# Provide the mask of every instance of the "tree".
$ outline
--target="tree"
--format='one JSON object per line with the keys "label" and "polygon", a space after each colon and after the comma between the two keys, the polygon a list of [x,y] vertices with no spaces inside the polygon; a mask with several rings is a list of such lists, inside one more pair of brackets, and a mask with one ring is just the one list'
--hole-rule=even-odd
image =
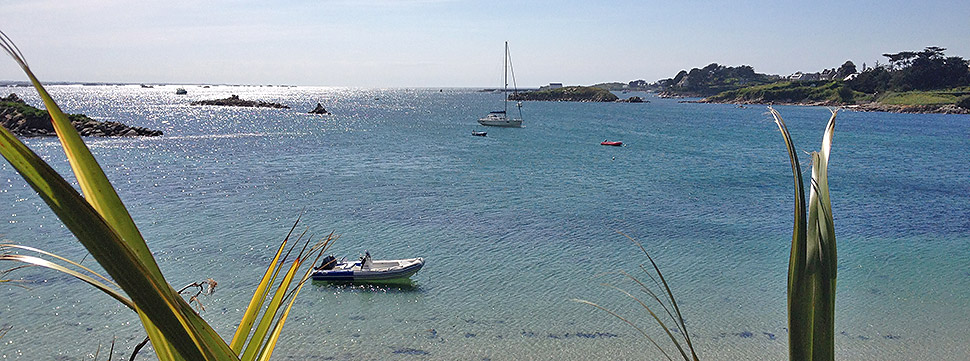
{"label": "tree", "polygon": [[888,90],[890,81],[892,76],[886,68],[882,67],[873,67],[861,73],[853,79],[847,82],[848,86],[854,90],[865,93],[871,94]]}
{"label": "tree", "polygon": [[851,61],[846,61],[836,70],[835,77],[836,80],[841,80],[850,75],[857,73],[856,65]]}
{"label": "tree", "polygon": [[960,57],[945,57],[943,52],[946,48],[936,47],[927,47],[921,52],[906,52],[894,54],[890,59],[899,58],[898,54],[906,54],[910,56],[897,62],[906,64],[894,72],[889,86],[895,90],[905,91],[914,90],[926,90],[947,88],[966,85],[970,72],[967,61]]}
{"label": "tree", "polygon": [[929,46],[920,51],[908,51],[882,54],[889,59],[889,67],[881,66],[877,63],[876,67],[865,70],[854,79],[848,82],[849,86],[854,90],[868,93],[872,93],[890,90],[895,91],[928,90],[949,88],[970,85],[970,70],[968,61],[960,57],[946,57],[944,53],[945,48],[933,46]]}

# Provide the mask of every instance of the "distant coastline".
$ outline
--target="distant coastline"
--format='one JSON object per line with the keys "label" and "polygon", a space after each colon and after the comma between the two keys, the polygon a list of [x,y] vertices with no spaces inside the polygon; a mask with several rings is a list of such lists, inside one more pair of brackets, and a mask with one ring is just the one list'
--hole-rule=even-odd
{"label": "distant coastline", "polygon": [[960,57],[944,55],[945,48],[927,46],[924,50],[882,54],[888,58],[888,64],[869,66],[862,64],[861,72],[852,61],[845,61],[841,66],[810,73],[799,72],[786,76],[758,73],[750,65],[728,66],[713,63],[701,68],[680,71],[674,77],[660,80],[654,83],[637,80],[626,83],[602,83],[598,85],[610,90],[643,89],[655,90],[660,98],[695,97],[704,99],[690,102],[706,103],[753,104],[787,104],[813,106],[837,106],[855,110],[903,113],[927,113],[970,114],[970,62]]}

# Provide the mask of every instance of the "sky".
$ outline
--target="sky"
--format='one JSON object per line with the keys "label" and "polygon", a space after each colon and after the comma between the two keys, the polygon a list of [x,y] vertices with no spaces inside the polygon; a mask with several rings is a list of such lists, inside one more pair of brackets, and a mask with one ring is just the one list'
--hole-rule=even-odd
{"label": "sky", "polygon": [[[715,63],[731,66],[751,65],[757,72],[782,75],[835,68],[850,59],[858,66],[887,62],[880,54],[938,46],[947,48],[946,55],[970,58],[970,1],[849,1],[717,1],[695,0],[661,1],[530,1],[398,0],[238,1],[0,0],[0,29],[16,42],[41,81],[334,86],[362,87],[501,87],[503,43],[508,40],[518,87],[532,87],[554,82],[576,85],[643,79],[650,82],[675,76],[676,72]],[[12,60],[0,60],[0,80],[26,80]]]}

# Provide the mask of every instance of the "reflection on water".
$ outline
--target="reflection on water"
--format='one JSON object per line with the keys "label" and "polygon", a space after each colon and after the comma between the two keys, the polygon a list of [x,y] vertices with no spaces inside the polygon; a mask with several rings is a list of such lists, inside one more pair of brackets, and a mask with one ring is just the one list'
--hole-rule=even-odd
{"label": "reflection on water", "polygon": [[356,292],[365,293],[372,292],[376,293],[411,292],[422,292],[419,284],[410,279],[394,279],[392,280],[373,281],[335,282],[321,281],[313,280],[312,283],[315,287],[327,288],[337,290],[340,292]]}

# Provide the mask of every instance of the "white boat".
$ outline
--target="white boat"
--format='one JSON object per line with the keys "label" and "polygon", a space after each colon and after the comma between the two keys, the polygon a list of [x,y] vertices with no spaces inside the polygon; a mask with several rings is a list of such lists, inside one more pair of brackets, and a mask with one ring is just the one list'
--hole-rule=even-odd
{"label": "white boat", "polygon": [[424,264],[423,258],[413,258],[394,260],[372,260],[370,254],[366,252],[364,256],[357,261],[348,262],[338,261],[332,256],[325,257],[320,267],[316,267],[311,275],[313,280],[333,282],[383,282],[399,280],[405,280],[420,270]]}
{"label": "white boat", "polygon": [[511,127],[521,127],[523,121],[521,113],[521,101],[516,104],[518,111],[518,118],[508,116],[508,76],[510,72],[512,73],[513,87],[513,93],[517,92],[514,77],[514,71],[512,71],[511,61],[507,42],[505,42],[505,47],[504,72],[503,77],[504,81],[503,96],[503,101],[504,109],[500,111],[493,111],[478,120],[479,123],[486,126]]}

